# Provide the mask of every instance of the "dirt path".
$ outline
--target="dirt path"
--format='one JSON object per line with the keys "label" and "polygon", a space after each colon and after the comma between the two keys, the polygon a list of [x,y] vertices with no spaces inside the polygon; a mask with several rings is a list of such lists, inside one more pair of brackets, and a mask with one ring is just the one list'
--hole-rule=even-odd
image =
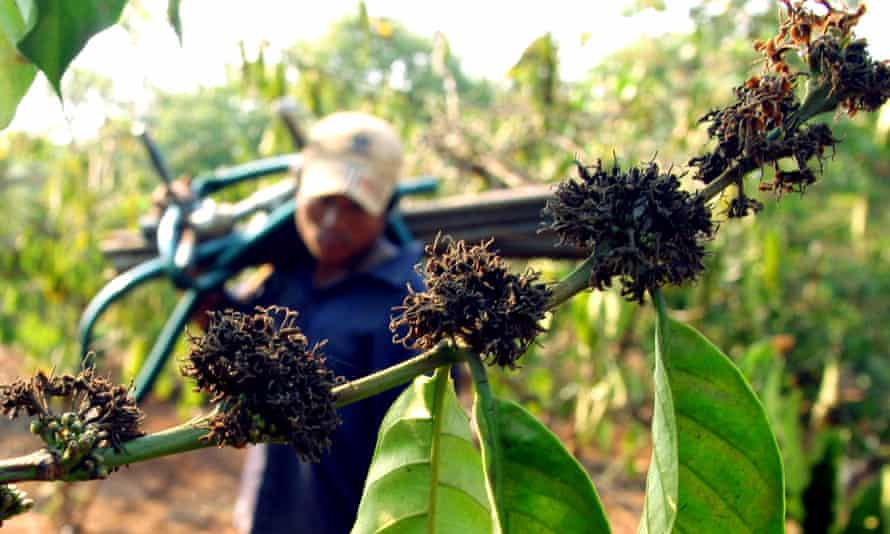
{"label": "dirt path", "polygon": [[[18,484],[36,501],[36,508],[30,512],[5,523],[1,532],[21,534],[189,534],[200,533],[235,534],[231,524],[232,507],[235,501],[240,470],[244,455],[244,450],[209,448],[138,464],[121,470],[103,481],[67,485],[41,482]],[[594,477],[595,482],[607,511],[615,534],[634,533],[642,504],[642,491],[637,485],[615,485]],[[27,430],[25,421],[10,421],[0,417],[0,459],[34,451],[41,444]],[[180,422],[170,404],[149,403],[144,406],[147,430],[151,432],[170,427]],[[6,383],[13,378],[20,363],[19,359],[0,347],[0,383]]]}

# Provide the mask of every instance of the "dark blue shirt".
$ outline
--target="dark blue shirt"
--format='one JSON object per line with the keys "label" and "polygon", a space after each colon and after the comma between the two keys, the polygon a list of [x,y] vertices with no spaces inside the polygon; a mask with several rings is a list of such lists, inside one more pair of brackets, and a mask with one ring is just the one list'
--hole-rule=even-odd
{"label": "dark blue shirt", "polygon": [[[256,446],[249,449],[235,521],[255,533],[273,534],[279,533],[346,534],[353,525],[376,441],[377,430],[385,413],[400,391],[394,390],[340,409],[342,424],[332,439],[332,448],[318,464],[302,463],[290,447],[282,445]],[[312,282],[313,266],[288,270],[277,269],[264,284],[252,305],[282,305],[300,312],[297,322],[311,343],[328,340],[323,350],[330,368],[347,379],[353,380],[410,358],[414,353],[393,343],[389,323],[393,307],[402,303],[409,282],[414,290],[421,290],[423,283],[413,267],[420,261],[421,249],[415,244],[397,250],[396,254],[364,271],[354,272],[324,288],[315,287]]]}

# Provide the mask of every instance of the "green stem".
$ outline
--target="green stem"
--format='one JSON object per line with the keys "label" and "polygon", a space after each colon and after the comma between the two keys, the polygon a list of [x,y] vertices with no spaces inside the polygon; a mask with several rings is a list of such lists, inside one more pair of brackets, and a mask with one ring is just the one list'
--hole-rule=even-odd
{"label": "green stem", "polygon": [[741,176],[742,176],[754,169],[742,169],[739,165],[735,165],[728,168],[705,187],[699,191],[699,195],[707,201],[713,198],[719,194],[729,186],[737,183]]}
{"label": "green stem", "polygon": [[592,255],[576,267],[570,274],[553,286],[551,288],[551,295],[546,308],[550,311],[568,300],[578,293],[588,288],[591,274],[595,261]]}
{"label": "green stem", "polygon": [[497,409],[494,396],[491,390],[485,367],[479,356],[468,352],[467,358],[474,384],[474,408],[475,419],[480,437],[483,443],[482,454],[489,496],[493,506],[492,511],[494,521],[497,526],[494,532],[500,532],[502,473],[502,467],[500,447],[500,439],[498,434]]}
{"label": "green stem", "polygon": [[[338,408],[346,406],[406,383],[421,374],[430,372],[440,367],[460,362],[465,356],[443,343],[419,356],[365,377],[333,388],[335,404]],[[104,463],[109,469],[146,460],[212,446],[212,442],[202,439],[207,433],[207,415],[166,430],[127,442],[120,453],[109,448],[96,451],[104,458]],[[0,461],[0,483],[9,483],[30,480],[69,480],[70,475],[48,450],[44,449],[28,455]]]}
{"label": "green stem", "polygon": [[445,400],[445,393],[450,385],[448,379],[451,366],[447,365],[436,369],[434,376],[434,395],[432,440],[430,452],[430,489],[427,530],[428,534],[435,534],[435,525],[437,494],[439,487],[439,469],[441,430],[443,422],[443,407]]}
{"label": "green stem", "polygon": [[[658,288],[655,288],[650,291],[657,314],[660,320],[656,324],[656,329],[658,329],[659,323],[666,324],[665,319],[667,318],[666,305],[663,295]],[[655,335],[659,336],[658,331]]]}
{"label": "green stem", "polygon": [[793,132],[798,127],[810,119],[822,113],[832,111],[836,109],[840,101],[837,94],[833,94],[832,85],[821,80],[816,84],[808,82],[807,92],[801,105],[790,117],[787,129],[788,132]]}
{"label": "green stem", "polygon": [[112,449],[100,449],[105,464],[109,469],[150,459],[200,449],[214,444],[210,441],[201,439],[207,434],[207,416],[175,427],[128,442],[123,447],[122,452],[116,452]]}
{"label": "green stem", "polygon": [[373,396],[408,382],[421,374],[427,373],[443,366],[458,363],[465,357],[446,343],[441,343],[432,349],[416,357],[354,381],[335,387],[332,391],[336,399],[335,403],[337,407],[342,407]]}
{"label": "green stem", "polygon": [[13,482],[27,480],[52,480],[57,479],[60,473],[59,464],[57,460],[48,450],[43,449],[25,456],[0,461],[0,474],[4,475],[0,478],[0,482]]}

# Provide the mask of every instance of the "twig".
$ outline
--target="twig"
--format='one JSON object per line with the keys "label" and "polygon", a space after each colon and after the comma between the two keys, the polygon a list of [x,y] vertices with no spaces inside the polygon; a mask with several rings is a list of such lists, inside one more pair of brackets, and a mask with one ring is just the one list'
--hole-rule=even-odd
{"label": "twig", "polygon": [[474,407],[475,421],[478,428],[478,433],[485,445],[482,449],[484,468],[488,482],[487,489],[490,499],[493,504],[492,511],[496,524],[500,524],[501,516],[501,511],[498,504],[503,502],[502,496],[502,482],[503,478],[500,448],[500,441],[497,409],[494,396],[491,390],[484,364],[478,354],[468,353],[467,358],[474,384]]}
{"label": "twig", "polygon": [[[111,448],[105,448],[95,451],[102,457],[103,465],[109,469],[146,460],[212,446],[212,442],[205,438],[211,413],[172,428],[127,442],[119,453]],[[443,343],[419,356],[365,377],[333,388],[337,408],[346,406],[406,383],[421,374],[429,372],[439,367],[462,361],[464,355]],[[50,450],[42,449],[28,455],[0,461],[0,484],[31,480],[75,480],[60,460]]]}

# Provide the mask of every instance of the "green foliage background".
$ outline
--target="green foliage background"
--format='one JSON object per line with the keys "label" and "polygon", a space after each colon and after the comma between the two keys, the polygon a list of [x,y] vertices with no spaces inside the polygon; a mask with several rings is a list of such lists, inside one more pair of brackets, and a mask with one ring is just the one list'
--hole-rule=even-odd
{"label": "green foliage background", "polygon": [[[272,118],[272,101],[285,95],[297,100],[304,123],[337,109],[361,109],[381,115],[398,125],[409,148],[409,173],[442,176],[444,194],[471,192],[510,184],[466,165],[486,154],[509,165],[522,180],[552,183],[570,174],[573,159],[617,158],[626,164],[656,158],[679,169],[707,142],[698,117],[731,99],[731,90],[750,74],[756,57],[750,43],[775,31],[775,12],[749,13],[741,0],[703,3],[693,10],[694,32],[644,40],[611,56],[579,82],[561,80],[557,44],[548,33],[531,43],[503,82],[473,80],[461,72],[459,59],[448,54],[447,39],[429,40],[394,21],[371,17],[364,8],[334,25],[323,39],[296,43],[278,64],[267,61],[263,52],[232,67],[227,85],[187,94],[157,94],[145,119],[176,174],[190,174],[291,150],[283,129]],[[761,396],[785,456],[789,516],[803,524],[814,510],[834,509],[807,491],[832,464],[842,492],[825,498],[842,502],[870,482],[890,451],[890,270],[890,214],[882,208],[890,201],[890,111],[844,120],[828,118],[842,142],[820,181],[804,195],[764,199],[767,208],[755,218],[724,223],[708,257],[709,269],[696,286],[666,292],[669,305],[735,359]],[[7,133],[0,136],[0,176],[5,222],[0,227],[0,342],[26,353],[34,365],[77,366],[76,325],[85,304],[113,274],[99,243],[112,229],[135,228],[157,182],[141,146],[129,133],[131,118],[126,103],[112,101],[109,82],[91,73],[73,72],[62,86],[72,112],[97,97],[111,110],[98,138],[61,147],[39,137]],[[495,373],[496,387],[549,424],[581,459],[617,455],[621,462],[586,462],[599,478],[643,481],[636,459],[646,450],[651,401],[652,314],[607,292],[580,295],[550,318],[549,331],[525,358],[521,373]],[[102,321],[100,349],[107,362],[127,379],[137,368],[176,297],[170,285],[159,281],[129,297]],[[159,391],[197,402],[170,372]],[[570,266],[544,260],[532,262],[551,279],[566,273]],[[841,464],[825,461],[826,440],[841,443]],[[461,147],[442,148],[448,132],[460,132]],[[842,505],[827,521],[841,526],[847,513]]]}

